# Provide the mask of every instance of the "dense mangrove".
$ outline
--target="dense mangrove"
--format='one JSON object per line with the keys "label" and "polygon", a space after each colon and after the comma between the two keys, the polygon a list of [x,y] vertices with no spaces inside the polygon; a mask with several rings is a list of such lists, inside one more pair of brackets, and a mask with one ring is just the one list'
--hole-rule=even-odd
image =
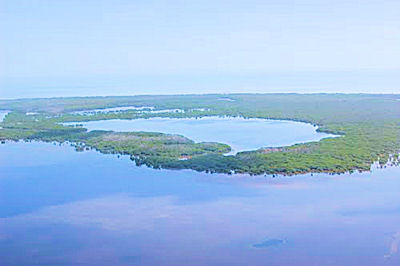
{"label": "dense mangrove", "polygon": [[[0,109],[10,111],[0,124],[0,140],[61,142],[71,142],[77,150],[94,149],[104,153],[127,154],[138,165],[146,165],[153,168],[190,169],[200,171],[225,173],[272,174],[289,175],[312,172],[342,173],[349,171],[368,171],[373,162],[378,161],[383,164],[390,160],[396,163],[400,149],[400,102],[397,95],[347,94],[230,94],[216,95],[191,95],[57,98],[37,99],[0,100]],[[225,156],[231,150],[229,146],[221,143],[195,142],[183,136],[149,132],[88,131],[84,128],[77,126],[64,126],[62,122],[83,121],[92,121],[108,119],[129,119],[161,117],[185,118],[186,117],[225,116],[301,121],[319,126],[319,131],[338,135],[342,137],[323,139],[319,141],[278,148],[265,147],[257,150]],[[110,108],[125,107],[118,111],[85,113],[79,111]],[[147,108],[151,107],[151,111],[143,111]],[[176,112],[162,110],[182,110]],[[137,108],[126,108],[130,106]]]}

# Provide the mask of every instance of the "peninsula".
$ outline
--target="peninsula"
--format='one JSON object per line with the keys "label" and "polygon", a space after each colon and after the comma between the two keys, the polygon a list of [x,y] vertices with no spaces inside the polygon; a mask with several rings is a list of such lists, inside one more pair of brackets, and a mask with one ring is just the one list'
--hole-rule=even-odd
{"label": "peninsula", "polygon": [[[291,175],[316,172],[339,173],[355,171],[368,171],[372,163],[377,161],[383,165],[389,162],[397,164],[400,150],[400,95],[344,94],[211,94],[199,95],[138,96],[55,98],[0,100],[0,110],[9,111],[0,124],[0,141],[23,141],[68,142],[75,146],[77,150],[95,149],[103,153],[128,154],[137,165],[146,165],[153,168],[176,169],[189,169],[214,173],[278,174]],[[263,147],[257,150],[240,152],[234,155],[226,155],[230,150],[229,145],[212,142],[196,142],[182,135],[166,134],[155,132],[119,132],[100,130],[89,131],[83,127],[66,125],[67,122],[82,122],[115,119],[132,119],[160,117],[179,118],[209,117],[210,116],[221,116],[300,121],[318,126],[318,131],[341,136],[334,138],[327,138],[317,141],[281,147]]]}

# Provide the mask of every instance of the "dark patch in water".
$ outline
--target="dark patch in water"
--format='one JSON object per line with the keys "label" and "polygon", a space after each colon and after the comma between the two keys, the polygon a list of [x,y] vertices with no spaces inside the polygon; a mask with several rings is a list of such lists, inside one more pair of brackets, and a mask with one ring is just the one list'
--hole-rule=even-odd
{"label": "dark patch in water", "polygon": [[285,241],[280,239],[268,239],[260,243],[254,244],[253,245],[254,248],[265,248],[277,246],[284,244]]}
{"label": "dark patch in water", "polygon": [[139,256],[124,256],[120,258],[121,262],[126,263],[130,263],[128,264],[135,263],[140,263],[141,261],[141,257]]}

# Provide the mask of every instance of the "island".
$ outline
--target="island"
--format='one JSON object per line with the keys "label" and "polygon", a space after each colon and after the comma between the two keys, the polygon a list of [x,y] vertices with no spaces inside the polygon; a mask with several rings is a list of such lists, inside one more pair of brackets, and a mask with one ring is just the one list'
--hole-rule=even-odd
{"label": "island", "polygon": [[[162,95],[50,98],[0,100],[0,110],[8,111],[0,125],[0,141],[38,141],[62,143],[70,143],[79,151],[95,149],[103,153],[127,155],[137,164],[159,169],[189,169],[214,173],[262,175],[293,175],[305,173],[328,173],[337,174],[356,171],[368,171],[374,162],[381,164],[398,164],[400,148],[400,95],[392,94],[210,94],[206,95]],[[100,130],[89,131],[83,127],[66,125],[67,122],[82,122],[115,119],[138,119],[159,117],[180,118],[196,118],[208,116],[220,116],[299,121],[318,126],[318,131],[341,136],[334,138],[327,138],[317,141],[281,147],[263,147],[257,150],[240,152],[234,155],[226,155],[231,150],[228,144],[211,142],[196,142],[182,135],[166,134],[155,132],[119,132]]]}

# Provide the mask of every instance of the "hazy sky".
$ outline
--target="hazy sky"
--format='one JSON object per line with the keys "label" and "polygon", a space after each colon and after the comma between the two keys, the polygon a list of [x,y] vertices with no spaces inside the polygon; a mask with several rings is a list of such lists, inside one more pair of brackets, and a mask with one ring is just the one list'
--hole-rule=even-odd
{"label": "hazy sky", "polygon": [[367,0],[261,1],[209,1],[95,0],[0,0],[0,98],[112,94],[234,92],[276,92],[295,91],[302,92],[327,91],[350,92],[400,92],[400,0]]}

